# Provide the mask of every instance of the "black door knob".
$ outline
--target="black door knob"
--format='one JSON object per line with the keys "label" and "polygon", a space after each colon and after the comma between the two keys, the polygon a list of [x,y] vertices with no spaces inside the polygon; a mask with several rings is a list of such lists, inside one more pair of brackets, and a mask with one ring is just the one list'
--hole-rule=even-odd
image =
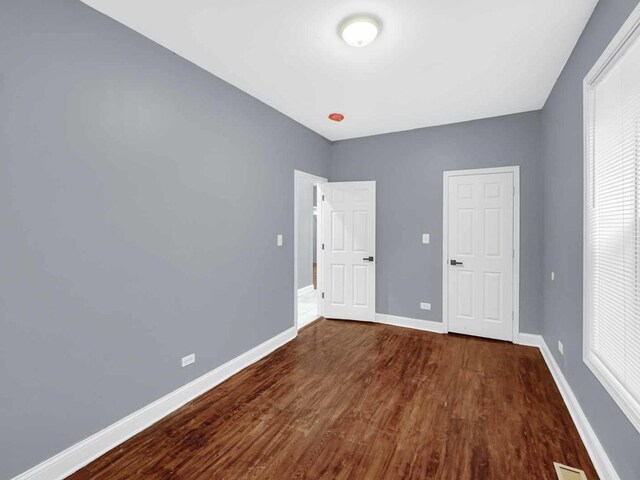
{"label": "black door knob", "polygon": [[374,257],[372,256],[367,257],[363,258],[364,262],[365,261],[373,262],[374,261]]}
{"label": "black door knob", "polygon": [[450,260],[450,265],[454,266],[457,265],[463,265],[463,262],[460,262],[456,260]]}

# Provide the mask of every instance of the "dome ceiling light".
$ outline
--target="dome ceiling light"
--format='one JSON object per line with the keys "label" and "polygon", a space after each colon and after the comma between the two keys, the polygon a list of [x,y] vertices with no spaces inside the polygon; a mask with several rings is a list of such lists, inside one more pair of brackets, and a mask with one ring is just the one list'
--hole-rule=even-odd
{"label": "dome ceiling light", "polygon": [[381,23],[372,16],[366,15],[359,15],[347,18],[340,24],[339,31],[341,37],[348,45],[359,48],[367,46],[375,40],[378,35],[381,28]]}

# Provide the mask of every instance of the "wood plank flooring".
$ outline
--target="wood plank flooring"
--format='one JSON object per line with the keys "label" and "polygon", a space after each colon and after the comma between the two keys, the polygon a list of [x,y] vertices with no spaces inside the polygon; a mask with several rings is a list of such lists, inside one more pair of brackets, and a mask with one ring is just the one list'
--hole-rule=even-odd
{"label": "wood plank flooring", "polygon": [[589,480],[598,478],[575,427],[538,349],[456,335],[441,335],[376,324],[322,320],[301,332],[298,338],[69,477],[74,480],[95,479],[350,479],[555,480],[553,460],[584,469]]}

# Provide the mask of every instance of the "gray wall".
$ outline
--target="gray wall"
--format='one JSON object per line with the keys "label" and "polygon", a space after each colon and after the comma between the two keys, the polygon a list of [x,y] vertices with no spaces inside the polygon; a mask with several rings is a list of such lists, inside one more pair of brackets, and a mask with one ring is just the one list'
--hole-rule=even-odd
{"label": "gray wall", "polygon": [[[582,83],[583,79],[636,5],[639,0],[600,0],[579,41],[542,112],[542,125],[544,176],[544,310],[542,332],[594,429],[623,480],[640,478],[640,435],[582,361],[582,276],[583,180]],[[560,356],[557,349],[558,339],[564,343],[564,357]],[[556,271],[556,281],[550,282],[550,271]]]}
{"label": "gray wall", "polygon": [[[298,169],[327,177],[329,142],[231,86],[75,0],[3,0],[0,15],[0,333],[0,479],[12,477],[294,325],[293,312],[293,170]],[[197,364],[180,369],[180,357],[195,352]],[[276,233],[284,233],[285,247],[276,248]]]}
{"label": "gray wall", "polygon": [[309,286],[313,283],[313,277],[312,268],[314,248],[313,225],[315,218],[313,215],[313,203],[314,183],[308,179],[297,178],[297,197],[296,199],[298,207],[297,214],[298,218],[297,243],[297,289]]}
{"label": "gray wall", "polygon": [[[521,332],[540,332],[541,296],[541,264],[538,259],[542,256],[541,231],[542,220],[539,112],[521,114],[338,142],[332,145],[330,181],[377,180],[377,312],[442,322],[442,219],[443,171],[485,167],[521,165]],[[421,233],[431,233],[431,242],[428,246],[421,243]],[[429,312],[419,308],[420,302],[431,302],[432,308]]]}

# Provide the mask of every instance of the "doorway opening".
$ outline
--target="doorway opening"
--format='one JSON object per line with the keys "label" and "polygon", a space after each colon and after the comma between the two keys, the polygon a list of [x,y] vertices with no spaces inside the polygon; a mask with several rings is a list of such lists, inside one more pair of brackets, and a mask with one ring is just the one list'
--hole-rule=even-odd
{"label": "doorway opening", "polygon": [[295,323],[299,330],[314,321],[322,315],[322,308],[319,287],[321,276],[321,268],[322,254],[320,246],[321,230],[319,202],[319,185],[327,182],[327,179],[296,170],[294,174],[294,208],[295,212],[294,229],[294,290],[295,298],[294,307]]}

